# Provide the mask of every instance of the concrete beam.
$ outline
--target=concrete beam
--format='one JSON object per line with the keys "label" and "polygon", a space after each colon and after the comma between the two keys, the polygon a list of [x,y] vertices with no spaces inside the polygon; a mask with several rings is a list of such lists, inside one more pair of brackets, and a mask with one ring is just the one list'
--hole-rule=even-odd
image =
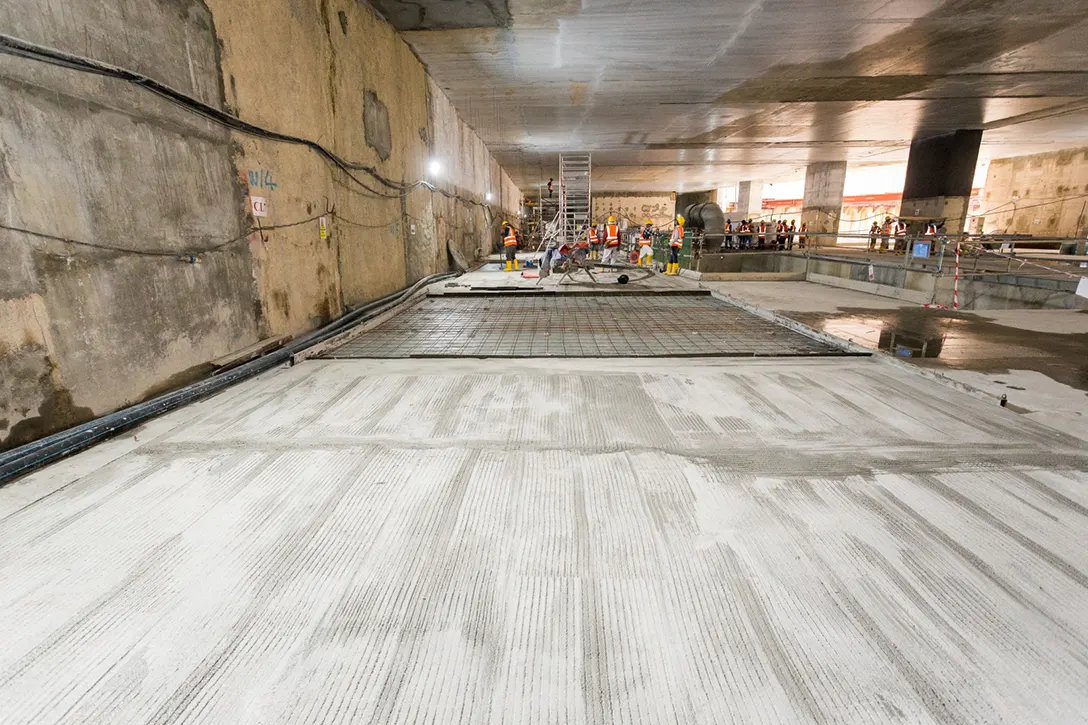
{"label": "concrete beam", "polygon": [[736,213],[739,217],[744,219],[757,217],[761,215],[762,203],[762,193],[763,181],[743,181],[738,186],[738,198],[737,202]]}
{"label": "concrete beam", "polygon": [[911,146],[900,216],[908,223],[910,233],[921,233],[929,220],[945,221],[945,232],[958,233],[964,231],[975,171],[983,132],[979,130],[962,130],[935,137],[914,140]]}
{"label": "concrete beam", "polygon": [[807,223],[808,231],[833,234],[838,233],[842,209],[843,195],[847,165],[847,161],[837,161],[811,164],[807,167],[802,212],[802,223]]}

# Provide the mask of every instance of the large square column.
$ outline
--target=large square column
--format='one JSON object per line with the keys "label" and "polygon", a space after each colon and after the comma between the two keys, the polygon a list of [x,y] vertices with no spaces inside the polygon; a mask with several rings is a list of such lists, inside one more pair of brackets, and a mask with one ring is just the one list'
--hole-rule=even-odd
{"label": "large square column", "polygon": [[[808,233],[837,234],[839,230],[847,165],[846,161],[813,163],[807,166],[802,209],[801,222],[807,224]],[[817,240],[821,244],[833,244],[836,240],[832,237],[825,237]]]}
{"label": "large square column", "polygon": [[763,181],[745,181],[738,184],[738,191],[736,213],[740,219],[756,218],[761,216]]}
{"label": "large square column", "polygon": [[934,137],[914,140],[911,145],[900,215],[907,222],[910,233],[922,233],[928,220],[945,221],[945,233],[956,234],[964,231],[982,136],[982,130],[960,130],[955,132]]}

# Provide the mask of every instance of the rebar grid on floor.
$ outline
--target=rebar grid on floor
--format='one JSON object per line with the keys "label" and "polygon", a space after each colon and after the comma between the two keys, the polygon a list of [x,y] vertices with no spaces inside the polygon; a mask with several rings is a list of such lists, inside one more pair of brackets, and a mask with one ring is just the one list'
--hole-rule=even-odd
{"label": "rebar grid on floor", "polygon": [[429,298],[384,324],[322,355],[326,358],[503,357],[613,357],[786,356],[845,355],[845,351],[803,335],[708,296],[616,296],[538,297],[503,295],[491,297]]}

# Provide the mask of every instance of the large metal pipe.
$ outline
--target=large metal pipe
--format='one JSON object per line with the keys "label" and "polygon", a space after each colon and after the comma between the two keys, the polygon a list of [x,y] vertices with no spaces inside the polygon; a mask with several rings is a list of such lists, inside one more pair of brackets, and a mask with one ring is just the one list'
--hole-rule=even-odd
{"label": "large metal pipe", "polygon": [[725,235],[725,217],[723,211],[715,202],[702,203],[690,205],[683,213],[687,225],[693,228],[703,230],[706,241],[711,244],[720,243]]}

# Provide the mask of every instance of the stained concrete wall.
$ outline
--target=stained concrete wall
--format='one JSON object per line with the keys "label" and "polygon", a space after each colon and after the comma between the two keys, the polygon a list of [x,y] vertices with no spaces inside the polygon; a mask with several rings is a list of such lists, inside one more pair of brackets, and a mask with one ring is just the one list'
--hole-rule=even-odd
{"label": "stained concrete wall", "polygon": [[[364,3],[346,0],[176,0],[139,3],[128,0],[93,0],[73,6],[42,0],[0,5],[0,28],[17,37],[133,69],[261,126],[319,141],[347,159],[371,165],[396,182],[422,179],[432,155],[444,159],[443,190],[479,201],[492,192],[495,213],[418,188],[405,195],[380,186],[361,171],[353,174],[383,195],[374,195],[307,148],[233,133],[124,82],[2,55],[0,63],[0,223],[61,239],[0,230],[0,408],[0,448],[11,447],[150,396],[208,372],[210,361],[272,335],[302,333],[338,315],[346,308],[389,293],[426,274],[447,268],[446,240],[465,251],[490,245],[493,217],[516,207],[518,191],[394,31]],[[249,215],[249,194],[267,199],[269,216],[257,220]],[[326,215],[329,234],[322,240],[315,216]],[[215,246],[190,265],[184,255]]]}
{"label": "stained concrete wall", "polygon": [[1013,233],[1063,237],[1084,236],[1088,231],[1088,147],[1043,154],[991,160],[982,196],[984,233]]}
{"label": "stained concrete wall", "polygon": [[656,227],[663,229],[669,226],[674,220],[679,209],[677,201],[673,199],[671,193],[639,192],[630,193],[602,193],[593,195],[593,218],[603,224],[609,215],[614,215],[621,224],[626,220],[629,226],[639,226],[645,223],[646,219],[652,219]]}

